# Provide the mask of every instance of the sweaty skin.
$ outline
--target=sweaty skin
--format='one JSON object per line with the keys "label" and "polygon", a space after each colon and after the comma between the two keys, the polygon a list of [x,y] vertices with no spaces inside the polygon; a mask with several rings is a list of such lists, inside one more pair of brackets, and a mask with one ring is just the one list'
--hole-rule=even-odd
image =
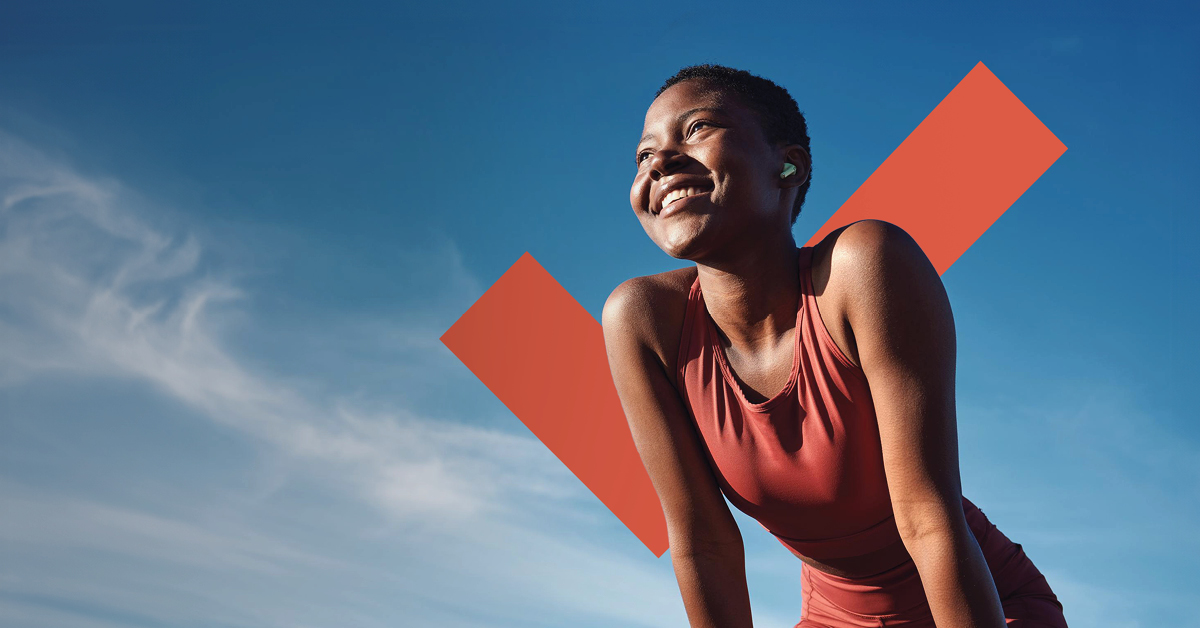
{"label": "sweaty skin", "polygon": [[[698,79],[669,87],[650,106],[636,154],[637,172],[630,190],[631,206],[649,237],[667,254],[694,262],[696,266],[629,280],[617,287],[604,306],[603,325],[610,368],[637,447],[666,515],[673,564],[691,626],[751,626],[742,537],[721,495],[674,380],[687,291],[697,276],[732,369],[751,403],[773,397],[787,382],[792,362],[799,283],[796,245],[791,232],[791,207],[809,171],[808,154],[798,145],[771,145],[755,113],[733,96],[723,96]],[[895,225],[868,219],[834,231],[814,248],[813,282],[821,318],[835,343],[867,375],[878,418],[888,487],[902,542],[865,556],[804,562],[824,572],[852,578],[876,574],[913,557],[938,626],[1004,628],[1005,620],[995,585],[961,508],[954,402],[955,325],[940,277],[915,242]],[[696,193],[662,208],[667,191],[686,188]],[[781,179],[785,162],[795,165],[796,173]]]}

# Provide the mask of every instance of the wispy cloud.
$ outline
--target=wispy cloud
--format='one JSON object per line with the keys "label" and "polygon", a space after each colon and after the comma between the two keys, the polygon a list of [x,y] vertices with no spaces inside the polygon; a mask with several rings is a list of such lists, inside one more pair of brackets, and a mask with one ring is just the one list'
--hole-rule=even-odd
{"label": "wispy cloud", "polygon": [[[8,136],[0,136],[0,164],[7,176],[3,191],[4,232],[0,244],[3,273],[0,277],[4,352],[0,356],[0,367],[9,383],[51,370],[69,370],[83,375],[129,377],[152,382],[213,420],[254,435],[292,455],[318,460],[342,471],[366,497],[396,516],[465,516],[500,506],[503,491],[530,491],[554,494],[567,476],[530,471],[552,461],[534,439],[463,425],[428,421],[401,413],[373,417],[333,400],[311,400],[262,373],[251,372],[228,353],[207,315],[214,308],[227,307],[246,295],[229,281],[207,274],[200,265],[203,250],[193,237],[163,233],[140,220],[117,182],[87,180]],[[413,346],[433,352],[432,342],[413,341]]]}
{"label": "wispy cloud", "polygon": [[[11,135],[0,132],[0,384],[11,392],[40,379],[67,376],[80,380],[141,382],[165,394],[218,429],[238,432],[284,461],[318,499],[347,494],[346,519],[327,520],[326,534],[374,538],[375,555],[342,551],[325,537],[282,525],[260,508],[239,512],[224,503],[220,516],[198,523],[196,510],[180,507],[181,494],[131,506],[109,503],[64,489],[42,494],[14,479],[0,484],[6,506],[20,513],[0,519],[0,552],[23,564],[25,576],[0,579],[0,618],[50,624],[68,615],[76,619],[58,625],[103,625],[136,615],[165,623],[186,607],[191,620],[213,625],[383,625],[382,618],[402,610],[437,618],[440,625],[499,625],[489,618],[507,616],[510,624],[530,625],[530,608],[604,624],[661,625],[677,623],[682,608],[666,563],[641,559],[644,549],[631,544],[629,554],[607,553],[594,543],[575,541],[524,511],[528,508],[594,531],[612,523],[578,516],[596,507],[585,490],[539,442],[524,434],[423,417],[393,404],[301,391],[265,369],[252,367],[229,351],[221,323],[254,297],[207,263],[207,247],[184,227],[162,226],[163,216],[115,180],[86,177]],[[253,582],[253,573],[317,593],[303,606],[342,604],[341,614],[314,611],[305,622],[228,584]],[[165,592],[162,574],[195,579],[225,601],[221,612],[204,613],[181,586]],[[434,339],[395,332],[389,340],[412,352],[413,367],[446,352]],[[434,264],[458,290],[479,290],[452,246]],[[144,594],[109,597],[103,584],[66,575],[70,570],[96,577],[98,559],[116,565],[112,579]],[[360,596],[337,590],[340,581],[391,583]],[[258,585],[263,599],[279,603],[290,596],[277,585]],[[48,554],[57,557],[56,567],[28,568]],[[79,611],[104,600],[106,611]],[[151,600],[174,599],[169,609]],[[399,564],[380,564],[383,555]]]}

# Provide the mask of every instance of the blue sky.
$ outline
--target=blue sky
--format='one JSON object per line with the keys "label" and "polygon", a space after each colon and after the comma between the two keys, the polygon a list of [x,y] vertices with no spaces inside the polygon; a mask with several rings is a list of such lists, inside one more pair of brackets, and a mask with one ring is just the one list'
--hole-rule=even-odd
{"label": "blue sky", "polygon": [[[1179,3],[1135,8],[1125,3],[1012,3],[986,10],[947,3],[769,3],[745,5],[543,4],[332,5],[24,2],[0,7],[0,588],[2,626],[679,626],[687,624],[668,558],[654,558],[437,339],[526,250],[597,317],[608,293],[625,278],[680,267],[647,239],[627,203],[634,147],[653,91],[680,66],[713,61],[751,70],[787,86],[810,118],[815,180],[794,233],[805,242],[977,62],[983,61],[1069,149],[944,276],[959,331],[958,407],[963,491],[1032,556],[1064,602],[1072,626],[1200,626],[1192,612],[1200,551],[1200,436],[1189,388],[1197,373],[1196,187],[1200,61],[1196,10]],[[741,515],[756,626],[791,626],[800,614],[799,561]]]}

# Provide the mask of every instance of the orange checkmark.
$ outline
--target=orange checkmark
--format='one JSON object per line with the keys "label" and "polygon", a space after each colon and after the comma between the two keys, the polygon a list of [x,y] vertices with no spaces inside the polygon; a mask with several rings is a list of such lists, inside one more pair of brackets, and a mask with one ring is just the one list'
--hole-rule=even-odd
{"label": "orange checkmark", "polygon": [[[526,252],[440,339],[657,557],[667,550],[666,524],[658,498],[638,456],[609,371],[601,325]],[[808,242],[811,246],[837,227],[871,217],[895,223],[915,238],[940,274],[945,272],[1067,149],[983,64],[979,62]]]}

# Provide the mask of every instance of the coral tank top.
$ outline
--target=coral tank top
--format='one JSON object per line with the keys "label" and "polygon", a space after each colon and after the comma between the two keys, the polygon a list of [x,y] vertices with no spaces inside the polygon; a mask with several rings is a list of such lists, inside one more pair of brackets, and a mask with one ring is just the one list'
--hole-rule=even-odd
{"label": "coral tank top", "polygon": [[698,277],[690,289],[680,345],[678,383],[720,487],[731,503],[761,524],[795,554],[818,560],[864,555],[888,547],[899,540],[886,483],[877,420],[866,376],[837,347],[824,325],[817,308],[811,277],[812,247],[802,247],[799,255],[801,294],[797,308],[793,363],[789,381],[778,394],[762,403],[749,403],[733,374],[701,292]]}

